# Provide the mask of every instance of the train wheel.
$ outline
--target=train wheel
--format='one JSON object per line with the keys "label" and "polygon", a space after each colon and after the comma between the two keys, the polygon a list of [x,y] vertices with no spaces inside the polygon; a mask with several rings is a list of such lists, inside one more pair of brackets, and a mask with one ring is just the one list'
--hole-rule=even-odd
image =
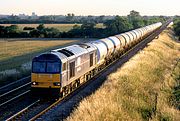
{"label": "train wheel", "polygon": [[85,82],[88,81],[88,75],[87,73],[85,80]]}
{"label": "train wheel", "polygon": [[73,85],[73,89],[76,89],[77,87],[77,83],[76,81]]}
{"label": "train wheel", "polygon": [[64,96],[64,91],[60,92],[60,98],[63,98]]}
{"label": "train wheel", "polygon": [[74,91],[73,90],[73,87],[70,87],[70,92]]}

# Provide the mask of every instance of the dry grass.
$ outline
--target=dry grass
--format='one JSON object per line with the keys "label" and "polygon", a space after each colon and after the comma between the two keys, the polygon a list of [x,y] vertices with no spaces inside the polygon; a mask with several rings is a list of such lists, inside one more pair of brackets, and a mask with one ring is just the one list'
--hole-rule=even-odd
{"label": "dry grass", "polygon": [[174,87],[178,81],[172,76],[173,70],[177,62],[177,60],[180,56],[180,44],[173,41],[169,34],[171,30],[166,30],[160,35],[159,39],[156,39],[151,42],[148,47],[135,56],[128,62],[118,69],[118,71],[108,76],[108,78],[101,88],[97,90],[94,94],[88,97],[81,102],[79,106],[71,115],[67,120],[70,121],[80,121],[78,120],[87,121],[103,121],[101,120],[109,121],[126,120],[130,121],[135,120],[135,121],[144,120],[157,120],[166,121],[171,120],[178,121],[180,118],[180,111],[175,108],[174,106],[170,105],[169,100],[172,95],[172,91]]}
{"label": "dry grass", "polygon": [[98,25],[97,23],[95,27],[98,28],[105,28],[104,24],[102,23],[98,23]]}

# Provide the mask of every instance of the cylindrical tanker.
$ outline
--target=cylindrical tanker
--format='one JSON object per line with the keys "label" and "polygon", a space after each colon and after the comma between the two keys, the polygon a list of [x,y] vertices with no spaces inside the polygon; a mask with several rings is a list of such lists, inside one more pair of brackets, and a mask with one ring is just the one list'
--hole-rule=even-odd
{"label": "cylindrical tanker", "polygon": [[114,53],[117,53],[115,52],[119,51],[122,46],[121,42],[120,44],[121,40],[120,42],[119,39],[117,37],[113,36],[110,37],[106,39],[109,39],[111,42],[112,40],[112,42],[114,45]]}
{"label": "cylindrical tanker", "polygon": [[114,51],[114,45],[112,41],[107,38],[103,38],[105,39],[96,40],[103,43],[106,45],[108,51],[107,52],[107,57],[111,55]]}
{"label": "cylindrical tanker", "polygon": [[117,37],[122,36],[121,39],[123,37],[125,39],[126,43],[125,47],[126,46],[128,46],[131,42],[129,36],[126,34],[121,34]]}
{"label": "cylindrical tanker", "polygon": [[134,36],[129,32],[124,33],[129,37],[130,43],[132,43],[134,39]]}
{"label": "cylindrical tanker", "polygon": [[116,36],[119,40],[122,46],[122,48],[126,46],[126,40],[123,36],[119,35],[115,35],[115,38]]}
{"label": "cylindrical tanker", "polygon": [[89,42],[92,44],[97,48],[97,64],[102,63],[100,62],[104,61],[105,58],[107,54],[107,48],[105,44],[101,42],[95,41]]}

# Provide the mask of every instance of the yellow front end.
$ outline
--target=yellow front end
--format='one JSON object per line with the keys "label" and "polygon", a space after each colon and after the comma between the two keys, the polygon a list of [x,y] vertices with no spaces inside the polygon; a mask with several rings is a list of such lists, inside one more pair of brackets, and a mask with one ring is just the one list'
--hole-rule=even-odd
{"label": "yellow front end", "polygon": [[47,88],[45,89],[52,88],[60,88],[61,84],[60,83],[60,74],[40,74],[32,73],[31,76],[31,83],[32,81],[31,87],[34,88]]}

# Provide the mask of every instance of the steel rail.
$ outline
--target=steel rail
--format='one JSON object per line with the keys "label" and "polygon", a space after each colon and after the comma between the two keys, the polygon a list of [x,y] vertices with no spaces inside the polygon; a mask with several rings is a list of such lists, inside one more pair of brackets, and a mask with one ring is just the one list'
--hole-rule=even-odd
{"label": "steel rail", "polygon": [[17,91],[17,90],[22,88],[32,83],[30,82],[27,83],[19,87],[5,93],[1,95],[0,94],[0,98],[15,91]]}
{"label": "steel rail", "polygon": [[34,105],[39,102],[41,101],[39,100],[36,101],[25,108],[15,114],[7,119],[5,120],[8,121],[15,119],[15,117],[16,117],[27,110]]}
{"label": "steel rail", "polygon": [[0,91],[1,90],[5,88],[7,88],[7,87],[19,82],[29,78],[32,76],[28,75],[30,76],[25,77],[14,82],[8,84],[4,86],[0,87]]}
{"label": "steel rail", "polygon": [[12,98],[9,100],[5,102],[0,104],[0,107],[16,99],[30,92],[30,90],[27,90],[27,91],[17,96]]}

